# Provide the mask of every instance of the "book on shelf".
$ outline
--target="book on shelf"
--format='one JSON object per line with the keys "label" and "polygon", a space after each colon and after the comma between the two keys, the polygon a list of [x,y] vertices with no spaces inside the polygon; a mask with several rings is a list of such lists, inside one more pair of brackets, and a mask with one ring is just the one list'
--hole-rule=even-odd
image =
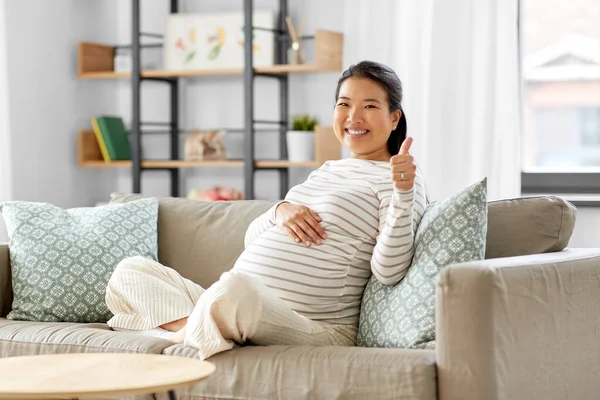
{"label": "book on shelf", "polygon": [[96,139],[102,155],[103,159],[106,163],[111,161],[110,156],[109,154],[101,132],[97,122],[96,118],[91,118],[91,122]]}
{"label": "book on shelf", "polygon": [[131,160],[131,147],[127,131],[123,122],[122,118],[109,116],[99,116],[92,119],[92,124],[96,138],[105,162],[121,160]]}

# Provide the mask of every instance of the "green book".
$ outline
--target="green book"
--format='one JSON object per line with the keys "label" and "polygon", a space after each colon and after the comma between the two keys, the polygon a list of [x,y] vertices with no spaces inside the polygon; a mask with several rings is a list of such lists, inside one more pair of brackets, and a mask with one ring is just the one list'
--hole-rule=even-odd
{"label": "green book", "polygon": [[119,117],[102,116],[95,118],[105,143],[111,160],[131,160],[131,147],[128,135],[122,119]]}

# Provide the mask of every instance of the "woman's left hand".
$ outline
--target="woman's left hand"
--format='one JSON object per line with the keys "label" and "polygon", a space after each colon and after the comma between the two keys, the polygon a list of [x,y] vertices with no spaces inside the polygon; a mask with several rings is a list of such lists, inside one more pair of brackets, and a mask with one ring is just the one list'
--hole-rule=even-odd
{"label": "woman's left hand", "polygon": [[409,153],[409,151],[413,141],[412,137],[407,137],[402,144],[398,154],[391,157],[390,162],[393,183],[395,188],[400,191],[410,191],[414,186],[417,167],[414,163],[414,158]]}

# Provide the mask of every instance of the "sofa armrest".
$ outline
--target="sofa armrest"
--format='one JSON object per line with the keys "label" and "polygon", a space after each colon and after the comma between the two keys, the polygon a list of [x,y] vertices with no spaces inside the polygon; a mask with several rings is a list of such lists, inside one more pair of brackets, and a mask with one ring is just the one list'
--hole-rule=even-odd
{"label": "sofa armrest", "polygon": [[439,400],[485,399],[489,400],[516,399],[598,399],[600,352],[600,249],[568,249],[563,252],[495,259],[459,264],[448,267],[441,273],[437,289],[436,318]]}
{"label": "sofa armrest", "polygon": [[10,261],[8,244],[0,243],[0,317],[5,317],[11,310],[13,294],[12,290]]}

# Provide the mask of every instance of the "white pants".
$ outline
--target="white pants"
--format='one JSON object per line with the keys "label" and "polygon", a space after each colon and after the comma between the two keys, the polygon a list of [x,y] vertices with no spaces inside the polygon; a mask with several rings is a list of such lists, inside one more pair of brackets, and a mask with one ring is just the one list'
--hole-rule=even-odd
{"label": "white pants", "polygon": [[169,322],[188,317],[184,344],[197,348],[201,359],[205,359],[217,353],[233,348],[234,344],[248,342],[257,345],[329,345],[352,346],[356,344],[357,328],[352,325],[323,323],[314,321],[293,311],[270,291],[262,282],[251,276],[233,271],[225,272],[220,279],[206,290],[180,275],[176,271],[157,262],[138,256],[123,260],[117,267],[109,281],[106,293],[106,304],[114,316],[107,322],[111,328],[133,330],[150,330]]}

